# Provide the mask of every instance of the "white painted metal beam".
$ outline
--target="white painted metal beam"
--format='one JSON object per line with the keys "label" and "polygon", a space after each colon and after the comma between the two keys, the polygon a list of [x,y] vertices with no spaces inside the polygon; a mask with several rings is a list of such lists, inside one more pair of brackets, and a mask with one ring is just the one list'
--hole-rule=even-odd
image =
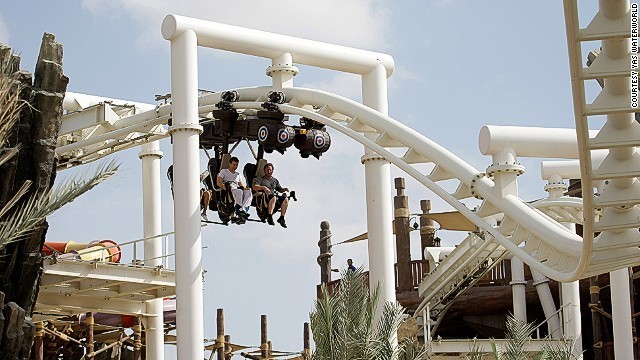
{"label": "white painted metal beam", "polygon": [[120,299],[112,299],[104,298],[100,299],[92,296],[61,296],[45,293],[38,295],[38,303],[35,310],[37,313],[40,309],[37,307],[41,305],[49,309],[58,308],[69,313],[78,314],[90,311],[97,312],[119,314],[130,314],[151,315],[147,313],[147,303],[144,301],[131,301]]}
{"label": "white painted metal beam", "polygon": [[175,282],[175,276],[173,271],[163,269],[161,270],[145,267],[133,266],[122,264],[95,262],[85,262],[70,260],[62,260],[58,259],[56,263],[52,264],[45,261],[43,282],[47,283],[46,277],[50,275],[59,275],[54,278],[57,282],[61,280],[60,276],[68,277],[72,281],[88,278],[113,281],[125,281],[133,283],[152,284],[167,286],[172,286]]}
{"label": "white painted metal beam", "polygon": [[387,78],[392,75],[394,67],[394,60],[390,55],[288,36],[197,19],[172,14],[165,17],[162,24],[162,34],[166,40],[171,41],[179,36],[186,30],[193,30],[197,35],[197,41],[200,46],[271,59],[276,58],[286,53],[290,53],[294,63],[303,64],[317,67],[358,74],[366,74],[379,64],[384,65]]}

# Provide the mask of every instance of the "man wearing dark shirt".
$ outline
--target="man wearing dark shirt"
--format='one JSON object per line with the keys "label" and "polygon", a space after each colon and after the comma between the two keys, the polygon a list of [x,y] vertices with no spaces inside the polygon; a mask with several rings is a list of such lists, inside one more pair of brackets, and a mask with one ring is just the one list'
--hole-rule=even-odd
{"label": "man wearing dark shirt", "polygon": [[289,189],[281,187],[279,181],[273,176],[274,166],[272,163],[267,163],[264,167],[264,176],[258,177],[254,180],[253,186],[253,190],[264,192],[267,197],[268,207],[268,215],[267,220],[270,225],[275,225],[272,215],[275,210],[279,207],[281,212],[281,215],[277,221],[282,227],[286,228],[285,216],[288,205],[288,200],[286,196],[276,197],[276,191],[284,193],[289,191]]}
{"label": "man wearing dark shirt", "polygon": [[352,259],[348,259],[347,261],[348,267],[348,271],[356,271],[356,269],[354,265],[353,264]]}

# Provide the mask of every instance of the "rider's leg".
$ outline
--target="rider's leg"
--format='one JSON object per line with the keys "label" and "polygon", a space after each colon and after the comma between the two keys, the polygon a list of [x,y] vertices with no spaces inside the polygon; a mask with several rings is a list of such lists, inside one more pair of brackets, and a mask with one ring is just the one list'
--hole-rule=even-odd
{"label": "rider's leg", "polygon": [[251,204],[252,198],[252,194],[251,190],[246,189],[248,190],[241,190],[242,192],[242,201],[241,205],[242,205],[244,211],[247,212],[249,211],[249,208]]}
{"label": "rider's leg", "polygon": [[281,208],[281,217],[284,217],[286,213],[288,206],[288,202],[289,202],[287,198],[285,198],[282,203]]}
{"label": "rider's leg", "polygon": [[271,215],[273,214],[276,202],[276,196],[272,196],[270,200],[269,199],[268,208],[268,214]]}
{"label": "rider's leg", "polygon": [[204,206],[202,210],[202,214],[206,214],[211,199],[211,195],[212,195],[211,191],[207,190],[202,193],[202,198],[203,204]]}
{"label": "rider's leg", "polygon": [[235,208],[237,214],[238,212],[238,211],[242,210],[243,205],[243,191],[240,189],[231,189],[231,192],[233,196],[235,203]]}

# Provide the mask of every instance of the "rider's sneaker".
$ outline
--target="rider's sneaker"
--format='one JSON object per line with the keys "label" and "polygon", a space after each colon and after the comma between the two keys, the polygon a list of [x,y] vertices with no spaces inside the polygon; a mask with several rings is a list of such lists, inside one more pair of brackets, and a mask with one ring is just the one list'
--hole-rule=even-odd
{"label": "rider's sneaker", "polygon": [[277,221],[283,228],[287,228],[286,221],[285,223],[285,219],[282,215]]}
{"label": "rider's sneaker", "polygon": [[204,221],[208,221],[208,218],[206,213],[202,213],[201,216]]}
{"label": "rider's sneaker", "polygon": [[275,225],[272,215],[268,215],[267,220],[268,224],[273,226]]}

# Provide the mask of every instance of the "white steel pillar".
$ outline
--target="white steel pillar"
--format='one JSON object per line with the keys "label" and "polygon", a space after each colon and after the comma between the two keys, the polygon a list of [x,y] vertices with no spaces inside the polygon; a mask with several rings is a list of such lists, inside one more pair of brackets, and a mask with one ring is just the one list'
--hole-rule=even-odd
{"label": "white steel pillar", "polygon": [[561,283],[561,293],[563,309],[563,313],[564,331],[565,337],[574,341],[574,346],[573,350],[578,359],[582,359],[582,332],[581,321],[580,302],[578,281],[567,283]]}
{"label": "white steel pillar", "polygon": [[[574,345],[573,349],[576,359],[583,359],[582,336],[582,330],[581,319],[580,302],[579,281],[575,281],[568,283],[561,283],[561,299],[563,307],[563,311],[564,333],[566,337],[574,341]],[[574,232],[576,229],[574,223],[563,223],[563,225]]]}
{"label": "white steel pillar", "polygon": [[[160,160],[164,154],[160,151],[159,141],[142,144],[142,149],[139,154],[142,164],[143,213],[143,237],[148,239],[144,243],[144,266],[162,266],[162,237],[149,238],[161,234],[161,211]],[[156,299],[148,302],[147,311],[152,316],[144,318],[145,324],[145,346],[147,359],[164,360],[164,344],[163,299]]]}
{"label": "white steel pillar", "polygon": [[616,359],[633,359],[632,317],[630,299],[629,272],[628,267],[610,272],[610,279],[612,299],[612,316],[613,326],[614,348],[614,354]]}
{"label": "white steel pillar", "polygon": [[526,300],[526,281],[524,275],[524,264],[521,259],[514,256],[511,259],[511,272],[512,278],[510,283],[512,290],[513,316],[517,319],[525,322],[527,321]]}
{"label": "white steel pillar", "polygon": [[[517,177],[524,172],[524,167],[517,163],[517,156],[515,150],[509,147],[505,147],[500,150],[495,152],[492,156],[493,164],[486,169],[487,176],[493,176],[496,186],[496,191],[503,197],[510,195],[518,195]],[[511,258],[511,280],[510,284],[512,289],[513,315],[516,319],[527,322],[526,301],[526,281],[524,275],[524,262],[515,256]]]}
{"label": "white steel pillar", "polygon": [[557,313],[557,309],[548,284],[549,280],[548,278],[537,271],[531,269],[533,280],[533,284],[537,291],[548,325],[549,336],[554,339],[561,339],[563,335],[559,317]]}
{"label": "white steel pillar", "polygon": [[202,128],[199,124],[198,107],[197,37],[195,31],[187,29],[171,38],[171,82],[173,109],[172,126],[168,129],[173,139],[174,192],[174,217],[176,265],[177,349],[178,359],[190,360],[203,358],[204,349],[202,276],[202,256],[199,203],[199,138]]}
{"label": "white steel pillar", "polygon": [[[381,285],[380,301],[376,313],[376,319],[380,318],[385,301],[396,302],[394,264],[394,252],[392,226],[392,218],[393,210],[391,202],[390,164],[379,155],[369,149],[365,148],[365,154],[361,160],[365,167],[367,218],[369,265],[370,288],[373,292],[377,285]],[[381,64],[374,67],[369,73],[362,75],[362,91],[364,104],[386,115],[388,114],[387,84],[386,68]]]}

